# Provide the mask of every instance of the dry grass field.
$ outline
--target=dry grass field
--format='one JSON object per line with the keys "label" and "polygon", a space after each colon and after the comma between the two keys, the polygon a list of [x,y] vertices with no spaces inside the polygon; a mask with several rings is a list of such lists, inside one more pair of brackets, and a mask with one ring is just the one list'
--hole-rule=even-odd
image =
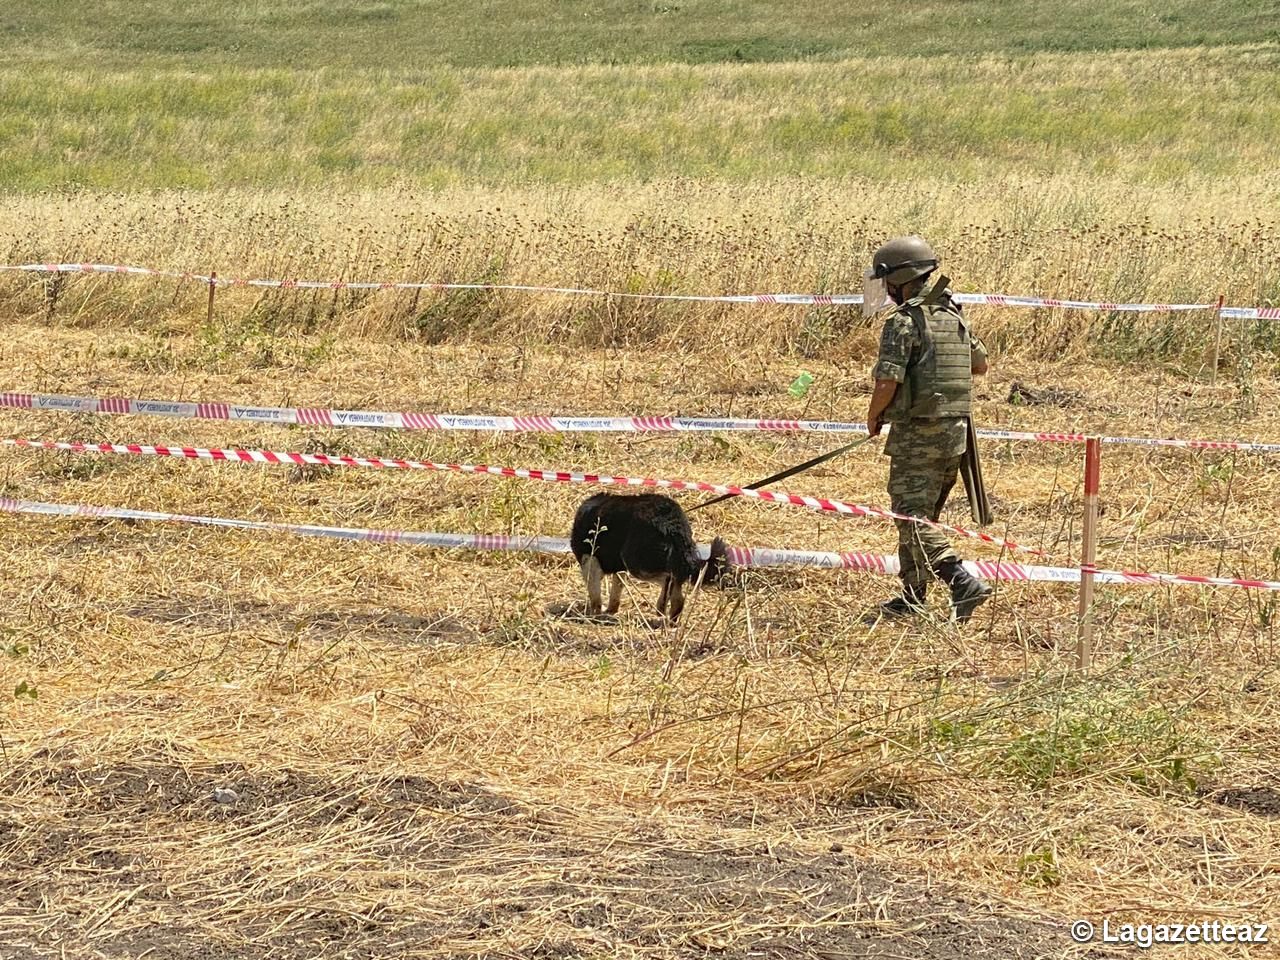
{"label": "dry grass field", "polygon": [[[864,263],[884,237],[925,227],[960,290],[1119,302],[1235,304],[1245,306],[1280,304],[1280,232],[1267,199],[1278,189],[1274,171],[1258,170],[1228,181],[1142,187],[1067,174],[1050,178],[1016,175],[958,185],[940,178],[897,183],[796,178],[739,185],[679,179],[615,186],[479,186],[436,193],[411,188],[324,193],[278,189],[213,193],[182,191],[14,195],[0,209],[0,262],[108,262],[244,278],[439,281],[570,286],[630,293],[858,292]],[[0,308],[13,319],[143,332],[155,370],[173,368],[166,344],[171,333],[195,333],[206,347],[205,364],[270,351],[281,336],[315,333],[331,352],[352,337],[397,342],[642,347],[680,352],[713,344],[735,350],[735,364],[775,355],[846,360],[858,350],[859,365],[846,372],[860,383],[874,335],[855,310],[772,308],[459,291],[450,294],[232,289],[219,292],[217,323],[205,324],[206,291],[195,284],[103,277],[54,279],[0,272]],[[979,313],[983,331],[1002,355],[1162,367],[1171,383],[1203,378],[1215,331],[1209,312],[1146,315],[990,309]],[[1236,381],[1245,406],[1280,355],[1275,323],[1236,321],[1225,325],[1220,377]],[[1222,413],[1236,429],[1235,401]]]}
{"label": "dry grass field", "polygon": [[[969,627],[863,625],[861,617],[894,583],[858,573],[754,571],[740,591],[700,593],[678,632],[650,625],[651,588],[630,589],[618,624],[599,626],[549,614],[547,606],[582,599],[576,571],[562,559],[426,550],[120,522],[2,517],[6,689],[22,688],[4,711],[3,881],[14,894],[0,921],[0,956],[305,957],[478,956],[1070,956],[1067,920],[1268,919],[1276,914],[1277,782],[1275,600],[1243,591],[1137,587],[1101,589],[1098,667],[1089,678],[1072,673],[1074,589],[1009,583]],[[861,409],[867,343],[847,345],[848,358],[803,360],[816,382],[803,402],[785,394],[799,361],[712,347],[668,358],[624,348],[569,351],[492,343],[436,346],[290,335],[209,363],[206,337],[172,333],[161,363],[148,333],[12,324],[2,361],[13,382],[70,392],[407,409],[812,415]],[[6,452],[5,496],[355,526],[563,535],[583,488],[453,476],[208,464]],[[744,482],[816,451],[815,441],[781,438],[390,434],[6,412],[4,435],[326,450]],[[1101,562],[1149,569],[1277,575],[1274,461],[1250,455],[1106,448]],[[1218,408],[1237,402],[1234,385],[1161,384],[1157,372],[1103,381],[1090,366],[1011,358],[980,389],[984,424],[1222,436]],[[1080,448],[989,443],[985,451],[1001,529],[1069,564],[1078,548]],[[695,516],[697,534],[741,544],[892,550],[888,525],[754,503],[729,503]],[[787,486],[881,504],[885,462],[867,447]],[[1060,408],[1007,404],[1012,379],[1074,391]],[[1230,434],[1275,438],[1275,417],[1257,414]],[[1275,410],[1271,382],[1258,384],[1257,406]],[[1189,956],[1241,956],[1239,951],[1186,948]]]}

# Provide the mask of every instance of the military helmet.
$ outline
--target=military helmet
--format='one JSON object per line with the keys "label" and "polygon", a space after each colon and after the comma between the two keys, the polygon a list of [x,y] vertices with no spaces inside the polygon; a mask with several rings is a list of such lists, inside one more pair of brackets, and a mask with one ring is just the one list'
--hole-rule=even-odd
{"label": "military helmet", "polygon": [[926,241],[914,234],[890,239],[873,254],[872,277],[882,279],[895,287],[903,285],[910,281],[927,275],[938,267],[938,257]]}

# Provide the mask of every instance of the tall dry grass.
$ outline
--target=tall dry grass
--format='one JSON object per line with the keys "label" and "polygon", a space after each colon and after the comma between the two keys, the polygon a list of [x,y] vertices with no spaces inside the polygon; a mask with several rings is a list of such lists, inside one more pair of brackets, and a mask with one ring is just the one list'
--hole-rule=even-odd
{"label": "tall dry grass", "polygon": [[[348,194],[248,192],[13,197],[0,214],[0,258],[7,262],[108,261],[246,277],[339,280],[424,280],[570,286],[634,293],[857,292],[870,250],[895,233],[918,230],[935,243],[958,290],[1128,302],[1177,302],[1270,305],[1280,300],[1280,231],[1253,199],[1273,187],[1262,175],[1229,183],[1135,189],[1066,176],[1049,179],[1012,178],[963,186],[940,180],[892,184],[795,178],[746,186],[683,180],[641,185],[482,189],[429,193],[409,189]],[[256,330],[277,334],[298,331],[435,342],[462,338],[593,345],[654,343],[671,350],[711,341],[810,355],[837,354],[866,339],[857,309],[750,307],[485,292],[423,293],[223,290],[218,293],[218,336]],[[1137,316],[973,308],[976,321],[999,350],[1034,357],[1093,356],[1116,361],[1159,359],[1191,372],[1201,368],[1214,331],[1208,314]],[[129,326],[158,332],[197,330],[204,322],[205,290],[169,280],[0,275],[0,307],[12,316],[80,326]],[[1228,325],[1224,369],[1233,369],[1246,353],[1261,373],[1275,361],[1274,323]]]}

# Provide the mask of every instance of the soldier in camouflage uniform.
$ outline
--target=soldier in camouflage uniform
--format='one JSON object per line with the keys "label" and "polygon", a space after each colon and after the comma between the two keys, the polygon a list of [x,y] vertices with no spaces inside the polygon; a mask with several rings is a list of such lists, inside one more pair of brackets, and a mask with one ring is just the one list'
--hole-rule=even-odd
{"label": "soldier in camouflage uniform", "polygon": [[[953,302],[944,277],[926,291],[926,284],[939,261],[925,240],[911,235],[893,239],[876,251],[867,281],[883,281],[883,291],[898,306],[884,323],[874,375],[875,387],[867,415],[870,435],[879,435],[885,422],[893,425],[884,450],[890,458],[888,490],[894,512],[936,521],[958,476],[961,459],[966,450],[973,375],[987,372],[987,353],[982,341],[968,331],[959,305]],[[949,586],[955,619],[964,622],[991,593],[990,586],[966,572],[946,536],[938,528],[897,520],[902,595],[880,605],[883,616],[906,617],[923,611],[930,571]]]}

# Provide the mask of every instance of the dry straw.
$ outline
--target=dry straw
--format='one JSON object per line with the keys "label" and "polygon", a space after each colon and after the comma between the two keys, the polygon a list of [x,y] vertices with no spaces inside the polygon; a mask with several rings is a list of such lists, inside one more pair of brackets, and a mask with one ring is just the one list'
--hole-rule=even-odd
{"label": "dry straw", "polygon": [[[699,594],[680,632],[648,626],[649,589],[629,590],[620,624],[600,626],[547,615],[546,604],[581,600],[577,574],[559,562],[86,521],[2,520],[6,689],[26,688],[5,707],[1,845],[10,905],[0,916],[0,940],[74,954],[215,951],[231,956],[578,955],[682,956],[707,950],[845,952],[856,938],[888,936],[1004,956],[1025,940],[1065,946],[1061,917],[1255,917],[1274,915],[1275,604],[1268,598],[1181,588],[1101,589],[1095,677],[1072,678],[1073,591],[1047,585],[1008,585],[965,632],[940,622],[867,630],[859,618],[893,583],[855,573],[753,573],[741,592]],[[803,401],[786,395],[795,362],[714,343],[683,357],[479,344],[434,347],[268,334],[210,366],[206,336],[19,326],[5,353],[9,378],[33,389],[419,409],[710,413],[854,416],[864,401],[865,333],[842,348],[853,361],[805,360],[816,381]],[[488,479],[8,454],[4,494],[295,521],[563,535],[580,492]],[[583,468],[632,467],[742,481],[815,452],[813,439],[374,434],[2,412],[6,435],[266,446]],[[1104,452],[1100,563],[1274,576],[1274,462],[1246,455],[1121,448]],[[1263,412],[1245,417],[1232,384],[1210,389],[1160,369],[1104,381],[1093,364],[1045,366],[1001,357],[978,402],[985,425],[1147,431],[1153,418],[1169,433],[1276,438],[1280,424]],[[1070,563],[1079,544],[1078,449],[991,443],[984,452],[1002,526]],[[818,548],[892,548],[888,526],[733,502],[695,515],[700,536]],[[872,449],[796,478],[802,491],[879,498],[885,465]],[[1005,399],[1011,378],[1076,392],[1063,408],[1009,405]],[[1258,383],[1255,410],[1275,409],[1271,384]]]}
{"label": "dry straw", "polygon": [[[128,262],[231,276],[333,280],[423,280],[580,286],[632,293],[857,292],[868,252],[894,232],[927,229],[958,289],[1120,302],[1215,302],[1260,305],[1275,303],[1280,240],[1245,199],[1274,189],[1262,174],[1186,188],[1101,186],[1072,179],[1006,179],[998,188],[916,180],[908,186],[850,181],[796,180],[733,186],[671,181],[619,190],[586,186],[561,195],[521,188],[459,190],[445,194],[389,189],[336,197],[243,192],[165,193],[126,197],[17,197],[0,216],[0,258],[8,262],[87,261]],[[659,344],[685,350],[711,339],[732,347],[828,356],[867,332],[854,311],[558,298],[489,292],[220,291],[215,324],[207,324],[207,291],[198,285],[101,277],[48,279],[23,275],[0,278],[0,292],[10,313],[64,325],[202,331],[213,359],[262,350],[269,334],[314,333],[436,343],[467,338],[527,343],[563,342],[592,346]],[[1214,350],[1215,330],[1206,316],[1146,316],[973,309],[1000,349],[1045,358],[1104,356],[1120,361],[1156,356],[1202,371]],[[1225,379],[1254,377],[1275,362],[1267,325],[1233,322],[1225,330],[1220,364]]]}
{"label": "dry straw", "polygon": [[[469,555],[97,521],[1,517],[0,881],[11,896],[0,916],[0,941],[37,955],[540,956],[847,955],[868,938],[896,937],[891,953],[1009,956],[1027,942],[1065,952],[1065,917],[1270,919],[1277,911],[1275,598],[1191,588],[1100,588],[1094,676],[1073,677],[1073,589],[1006,584],[971,626],[865,627],[860,618],[894,583],[860,574],[754,572],[740,592],[699,594],[679,632],[647,625],[652,590],[631,589],[618,625],[548,616],[546,605],[582,600],[576,572],[550,558]],[[231,275],[493,280],[684,292],[857,289],[864,254],[888,233],[927,224],[960,288],[1116,300],[1267,302],[1277,296],[1275,226],[1258,221],[1241,183],[1136,191],[1061,178],[970,187],[790,181],[736,188],[673,183],[570,191],[382,192],[306,200],[251,193],[13,199],[0,214],[0,260],[124,260]],[[875,334],[853,311],[591,303],[521,297],[226,291],[208,323],[204,289],[166,282],[0,277],[5,389],[382,409],[861,418]],[[1225,330],[1217,385],[1207,385],[1213,326],[1194,316],[1141,318],[973,309],[996,359],[977,401],[984,427],[1278,440],[1271,330],[1238,324]],[[8,451],[3,458],[3,495],[298,522],[563,536],[581,491],[491,479],[104,459]],[[432,435],[1,412],[4,436],[274,448],[750,480],[819,453],[817,438],[759,436]],[[1280,558],[1275,459],[1242,454],[1108,447],[1103,453],[1100,565],[1275,578]],[[1082,499],[1078,447],[992,443],[983,448],[1001,535],[1043,547],[1058,564],[1078,561]],[[826,549],[892,550],[890,526],[731,501],[694,515],[699,538]],[[882,503],[886,465],[871,446],[789,481],[796,491]],[[802,367],[816,378],[801,400],[785,391]],[[1048,404],[1009,403],[1014,379]]]}

